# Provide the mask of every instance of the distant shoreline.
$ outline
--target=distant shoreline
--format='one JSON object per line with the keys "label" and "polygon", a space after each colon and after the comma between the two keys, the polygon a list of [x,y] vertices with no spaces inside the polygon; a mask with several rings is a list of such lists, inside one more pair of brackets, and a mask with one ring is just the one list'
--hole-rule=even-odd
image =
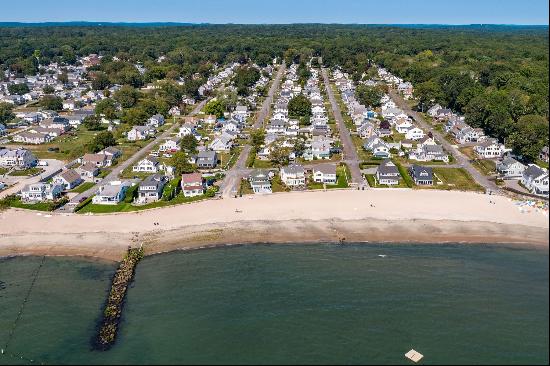
{"label": "distant shoreline", "polygon": [[533,29],[539,29],[548,28],[549,24],[528,24],[484,23],[458,23],[454,24],[440,23],[325,23],[321,22],[273,23],[221,23],[199,22],[137,22],[87,21],[76,20],[74,21],[27,21],[0,22],[0,27],[53,27],[57,26],[72,27],[132,27],[136,28],[147,27],[193,27],[216,26],[300,26],[306,25],[313,26],[317,25],[330,26],[354,26],[387,27],[410,28],[478,28]]}
{"label": "distant shoreline", "polygon": [[505,197],[461,192],[393,190],[367,191],[349,191],[299,192],[267,196],[253,196],[234,199],[212,200],[142,212],[101,215],[53,215],[48,218],[26,210],[10,210],[0,213],[0,256],[27,255],[80,256],[119,261],[129,246],[144,246],[146,255],[182,250],[252,244],[329,243],[424,243],[501,244],[548,249],[548,218],[538,211],[521,213],[515,203]]}

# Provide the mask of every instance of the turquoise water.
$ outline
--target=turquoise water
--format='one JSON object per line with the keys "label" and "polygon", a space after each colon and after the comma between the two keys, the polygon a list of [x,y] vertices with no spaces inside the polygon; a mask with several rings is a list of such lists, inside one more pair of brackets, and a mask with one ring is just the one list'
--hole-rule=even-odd
{"label": "turquoise water", "polygon": [[[117,344],[109,352],[90,351],[90,342],[116,265],[77,259],[46,258],[8,345],[6,355],[0,357],[0,364],[15,363],[100,363],[383,363],[411,364],[403,355],[412,347],[425,355],[424,364],[453,363],[484,364],[493,363],[520,364],[549,362],[548,271],[548,252],[499,246],[433,245],[345,245],[248,246],[189,252],[177,252],[145,258],[139,265],[134,283],[130,289]],[[4,347],[42,258],[31,257],[0,260],[0,345]]]}

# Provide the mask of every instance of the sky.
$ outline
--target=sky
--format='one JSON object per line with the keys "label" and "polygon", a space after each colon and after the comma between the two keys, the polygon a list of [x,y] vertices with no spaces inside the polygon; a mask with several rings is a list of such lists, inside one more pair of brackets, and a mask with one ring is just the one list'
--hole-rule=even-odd
{"label": "sky", "polygon": [[0,22],[50,22],[73,21],[122,22],[169,22],[202,23],[329,23],[390,24],[537,24],[548,25],[548,17],[549,9],[548,0],[336,0],[279,0],[273,1],[251,0],[102,0],[86,1],[64,0],[0,0],[4,3],[0,8]]}

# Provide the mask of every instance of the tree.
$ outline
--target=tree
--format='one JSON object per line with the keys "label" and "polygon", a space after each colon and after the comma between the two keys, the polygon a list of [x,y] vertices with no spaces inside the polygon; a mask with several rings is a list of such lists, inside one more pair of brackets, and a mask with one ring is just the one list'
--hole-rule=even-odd
{"label": "tree", "polygon": [[265,131],[261,129],[254,129],[250,134],[251,144],[256,153],[265,142]]}
{"label": "tree", "polygon": [[12,120],[15,116],[13,112],[13,110],[14,106],[10,103],[2,102],[0,102],[0,124],[4,124]]}
{"label": "tree", "polygon": [[44,94],[53,94],[55,91],[54,87],[50,85],[45,85],[42,90]]}
{"label": "tree", "polygon": [[57,78],[58,81],[64,84],[67,84],[69,82],[68,75],[66,71],[64,71],[58,75]]}
{"label": "tree", "polygon": [[183,136],[180,142],[180,146],[182,150],[188,152],[192,153],[195,152],[198,145],[198,142],[194,135],[190,134]]}
{"label": "tree", "polygon": [[12,95],[16,94],[17,95],[22,95],[27,93],[30,91],[28,85],[25,83],[16,83],[8,85],[8,90]]}
{"label": "tree", "polygon": [[305,139],[302,137],[300,137],[295,140],[293,148],[296,155],[297,156],[302,156],[306,148]]}
{"label": "tree", "polygon": [[41,99],[40,104],[44,109],[56,111],[61,111],[63,108],[63,100],[59,97],[58,97],[51,95],[46,95]]}
{"label": "tree", "polygon": [[118,90],[114,93],[113,98],[124,108],[130,108],[136,105],[140,97],[140,92],[134,88],[128,85],[124,85]]}
{"label": "tree", "polygon": [[439,100],[441,100],[441,96],[442,94],[441,89],[437,83],[433,81],[427,81],[417,85],[414,89],[414,95],[418,100],[418,106],[425,111]]}
{"label": "tree", "polygon": [[356,95],[359,102],[367,106],[376,107],[380,106],[380,101],[384,94],[381,88],[364,85],[359,85],[356,89]]}
{"label": "tree", "polygon": [[194,167],[189,161],[188,157],[186,153],[182,151],[176,153],[171,157],[170,161],[170,165],[174,167],[174,173],[178,176],[182,174],[190,173],[194,172]]}
{"label": "tree", "polygon": [[288,111],[290,117],[307,117],[312,115],[312,107],[311,103],[305,95],[299,94],[291,99],[288,104]]}
{"label": "tree", "polygon": [[82,122],[83,126],[87,128],[88,130],[93,131],[97,131],[103,129],[99,116],[95,115],[91,115],[84,118]]}
{"label": "tree", "polygon": [[138,107],[134,107],[124,111],[121,120],[125,123],[131,126],[143,124],[149,117],[150,115],[147,114],[142,108]]}
{"label": "tree", "polygon": [[109,130],[100,132],[93,138],[88,147],[89,151],[95,153],[100,151],[110,146],[116,146],[116,141],[113,135]]}
{"label": "tree", "polygon": [[512,132],[507,142],[511,146],[515,153],[521,155],[526,162],[532,162],[536,160],[540,151],[544,146],[548,146],[549,132],[549,127],[548,120],[542,116],[534,115],[525,115],[520,118],[514,132]]}
{"label": "tree", "polygon": [[117,118],[117,108],[116,103],[113,99],[109,98],[107,98],[99,101],[96,105],[95,110],[95,114],[97,115],[101,115],[106,116],[104,117],[111,120]]}
{"label": "tree", "polygon": [[278,167],[285,166],[283,165],[288,165],[289,161],[290,148],[282,147],[282,142],[277,140],[274,144],[269,156],[270,161],[275,165]]}
{"label": "tree", "polygon": [[106,73],[102,72],[97,72],[93,74],[92,83],[92,88],[96,90],[103,90],[109,87],[110,83],[109,78]]}
{"label": "tree", "polygon": [[224,109],[222,103],[218,100],[211,100],[206,104],[205,108],[205,112],[208,114],[214,115],[218,118],[222,118],[224,115]]}

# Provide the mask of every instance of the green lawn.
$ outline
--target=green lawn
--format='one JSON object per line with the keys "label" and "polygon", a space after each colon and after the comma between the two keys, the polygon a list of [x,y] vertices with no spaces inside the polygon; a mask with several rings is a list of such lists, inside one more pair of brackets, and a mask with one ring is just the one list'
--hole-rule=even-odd
{"label": "green lawn", "polygon": [[351,176],[351,174],[346,164],[338,166],[336,169],[337,177],[337,184],[327,184],[325,188],[323,183],[314,182],[312,179],[309,179],[307,184],[308,188],[313,190],[318,189],[322,189],[347,188],[349,187],[348,180]]}
{"label": "green lawn", "polygon": [[483,187],[477,184],[466,170],[462,168],[447,168],[433,167],[434,175],[444,184],[438,185],[434,185],[433,188],[442,189],[453,190],[451,189],[470,191],[484,191]]}
{"label": "green lawn", "polygon": [[549,163],[546,162],[542,160],[538,159],[534,162],[538,165],[543,168],[544,168],[548,169],[549,167]]}
{"label": "green lawn", "polygon": [[22,202],[19,197],[13,196],[9,196],[1,200],[0,207],[10,207],[27,209],[41,211],[45,211],[49,212],[53,211],[67,202],[67,199],[60,199],[56,201],[40,202],[31,204]]}
{"label": "green lawn", "polygon": [[255,159],[254,161],[253,168],[263,169],[267,169],[272,168],[274,167],[270,160],[263,160]]}
{"label": "green lawn", "polygon": [[81,208],[77,213],[105,213],[126,212],[137,211],[154,208],[163,207],[185,203],[189,203],[211,198],[212,195],[206,194],[194,197],[186,197],[181,193],[177,194],[174,198],[168,201],[162,200],[148,204],[136,206],[129,202],[122,202],[116,205],[98,205],[90,203]]}
{"label": "green lawn", "polygon": [[30,168],[22,170],[14,170],[8,175],[13,176],[29,176],[39,174],[45,171],[44,170],[44,169],[37,167],[34,167]]}
{"label": "green lawn", "polygon": [[93,187],[96,184],[92,182],[83,182],[83,183],[71,190],[70,192],[81,193],[82,193]]}
{"label": "green lawn", "polygon": [[[99,131],[89,131],[84,126],[80,126],[77,130],[71,131],[67,134],[58,137],[51,142],[46,144],[25,146],[25,148],[31,150],[36,157],[40,159],[51,159],[68,160],[76,158],[87,152],[86,147]],[[48,149],[60,149],[57,151],[48,151]]]}
{"label": "green lawn", "polygon": [[232,168],[237,161],[239,157],[242,150],[242,148],[240,145],[239,147],[233,148],[230,153],[229,158],[228,156],[229,162],[225,161],[223,162],[227,165],[222,166],[227,170]]}
{"label": "green lawn", "polygon": [[494,161],[485,159],[476,159],[472,161],[472,165],[483,174],[486,175],[491,175],[496,173],[496,164]]}
{"label": "green lawn", "polygon": [[290,191],[290,188],[286,187],[282,181],[281,180],[279,175],[277,174],[273,177],[272,182],[272,191],[273,193],[280,192],[286,192]]}
{"label": "green lawn", "polygon": [[254,192],[251,187],[250,182],[247,180],[242,179],[240,183],[239,192],[241,195],[245,195],[254,194]]}

